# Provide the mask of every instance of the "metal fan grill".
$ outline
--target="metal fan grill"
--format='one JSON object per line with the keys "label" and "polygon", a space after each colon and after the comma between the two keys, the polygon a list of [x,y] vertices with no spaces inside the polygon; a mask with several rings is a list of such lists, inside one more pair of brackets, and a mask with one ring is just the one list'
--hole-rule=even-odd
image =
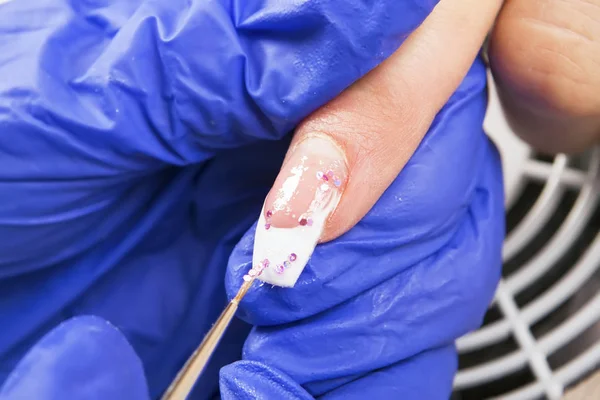
{"label": "metal fan grill", "polygon": [[[457,345],[460,355],[453,399],[460,400],[504,399],[561,399],[566,387],[573,385],[600,366],[600,173],[600,147],[578,157],[561,155],[551,158],[540,157],[512,133],[503,116],[494,86],[490,76],[490,104],[484,125],[487,132],[500,148],[504,165],[508,232],[503,251],[504,267],[503,278],[481,328],[459,339]],[[600,399],[600,392],[594,398]]]}

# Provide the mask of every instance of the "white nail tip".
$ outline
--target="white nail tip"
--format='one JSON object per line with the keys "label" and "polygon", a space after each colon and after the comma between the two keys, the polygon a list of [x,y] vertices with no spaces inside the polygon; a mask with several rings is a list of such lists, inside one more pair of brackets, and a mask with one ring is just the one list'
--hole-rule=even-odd
{"label": "white nail tip", "polygon": [[[276,286],[285,287],[293,287],[296,283],[309,260],[317,244],[325,226],[327,219],[338,203],[341,196],[338,191],[332,189],[330,198],[324,203],[322,208],[312,210],[312,225],[298,226],[291,228],[278,228],[272,225],[267,231],[265,228],[266,220],[263,209],[260,214],[260,218],[256,230],[253,257],[253,265],[258,265],[262,260],[269,259],[269,267],[263,270],[257,279]],[[296,255],[290,259],[291,254]]]}

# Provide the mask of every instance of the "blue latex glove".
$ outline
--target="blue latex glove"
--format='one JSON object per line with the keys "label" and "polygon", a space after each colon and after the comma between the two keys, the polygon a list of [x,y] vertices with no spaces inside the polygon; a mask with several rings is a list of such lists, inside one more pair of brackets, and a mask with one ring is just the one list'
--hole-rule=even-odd
{"label": "blue latex glove", "polygon": [[47,400],[71,398],[78,399],[144,400],[149,399],[142,363],[132,348],[118,330],[107,322],[97,317],[84,316],[73,318],[61,324],[41,339],[26,355],[7,379],[0,393],[0,399]]}
{"label": "blue latex glove", "polygon": [[[388,56],[434,7],[434,0],[345,1],[343,9],[335,2],[301,1],[285,5],[276,1],[111,1],[21,0],[0,5],[0,188],[0,377],[43,374],[49,381],[64,382],[66,373],[87,360],[92,365],[100,354],[90,351],[83,361],[67,343],[61,344],[60,368],[29,369],[22,357],[44,334],[71,317],[89,313],[107,320],[122,332],[142,361],[151,399],[160,395],[227,301],[222,281],[233,248],[255,220],[287,147],[289,131],[302,119]],[[327,392],[332,396],[376,390],[434,390],[425,378],[444,383],[436,393],[447,395],[454,362],[451,340],[479,323],[498,277],[502,198],[498,159],[480,129],[485,104],[483,67],[478,63],[403,173],[365,220],[341,239],[318,248],[297,289],[252,292],[244,307],[248,321],[266,326],[253,332],[247,343],[244,362],[227,367],[222,374],[222,397],[237,398],[262,390],[266,399],[283,393],[300,398]],[[249,326],[237,320],[196,389],[196,398],[205,399],[216,393],[218,368],[238,359]],[[246,234],[232,258],[228,284],[232,288],[247,264],[251,238]],[[41,385],[35,398],[75,398],[68,385],[60,395]],[[369,345],[354,346],[357,337],[372,338]],[[104,364],[120,358],[102,354]],[[111,386],[125,387],[115,376]],[[285,387],[272,385],[279,378]]]}

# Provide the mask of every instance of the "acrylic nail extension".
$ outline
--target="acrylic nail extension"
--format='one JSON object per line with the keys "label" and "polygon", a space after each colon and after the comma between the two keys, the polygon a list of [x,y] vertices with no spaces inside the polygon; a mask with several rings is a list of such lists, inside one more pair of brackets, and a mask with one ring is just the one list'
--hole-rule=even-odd
{"label": "acrylic nail extension", "polygon": [[277,286],[293,287],[307,263],[322,234],[328,218],[338,205],[347,177],[347,169],[345,159],[339,147],[329,139],[321,136],[308,137],[298,144],[286,161],[271,191],[265,201],[256,230],[254,248],[253,265],[257,266],[264,265],[264,260],[268,260],[269,266],[256,273],[257,279]]}

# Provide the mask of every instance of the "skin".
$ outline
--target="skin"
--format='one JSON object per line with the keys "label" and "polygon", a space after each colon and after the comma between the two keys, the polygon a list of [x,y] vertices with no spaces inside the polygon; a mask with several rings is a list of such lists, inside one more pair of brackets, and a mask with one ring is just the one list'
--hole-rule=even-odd
{"label": "skin", "polygon": [[580,152],[600,140],[600,0],[507,0],[504,5],[491,36],[489,54],[491,67],[495,78],[499,85],[499,92],[509,121],[516,133],[536,149],[546,153],[566,152],[571,153]]}

